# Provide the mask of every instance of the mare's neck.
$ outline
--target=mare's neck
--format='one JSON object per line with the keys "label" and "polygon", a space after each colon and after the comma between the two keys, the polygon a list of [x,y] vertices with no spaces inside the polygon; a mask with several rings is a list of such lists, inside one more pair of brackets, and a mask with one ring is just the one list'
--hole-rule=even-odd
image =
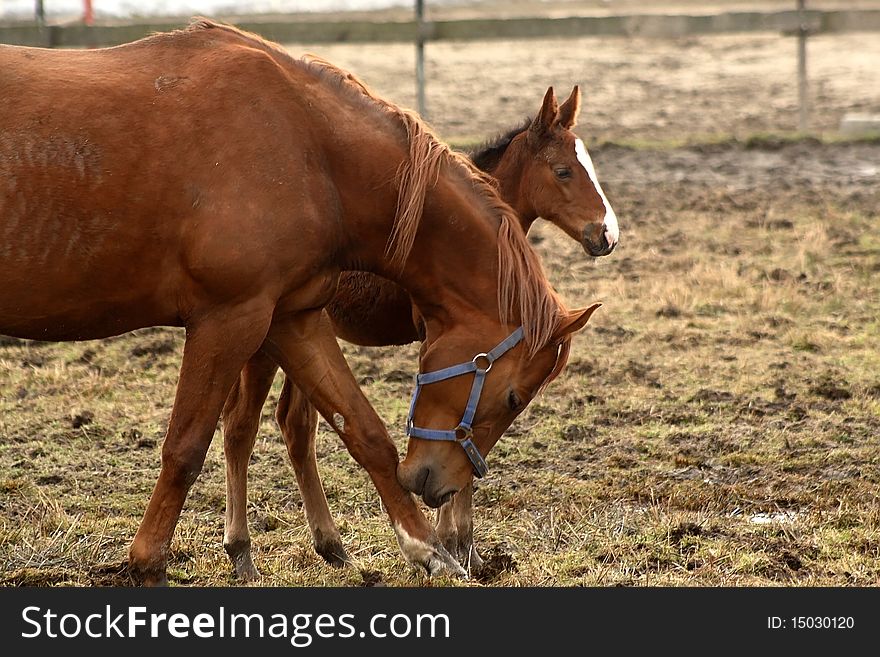
{"label": "mare's neck", "polygon": [[392,266],[385,253],[397,209],[397,186],[392,183],[401,165],[409,156],[405,144],[382,135],[383,130],[361,131],[347,136],[340,127],[347,124],[339,121],[335,135],[326,145],[333,163],[329,171],[334,183],[340,211],[340,225],[337,262],[341,269],[371,271],[397,283],[408,291],[426,323],[444,327],[466,322],[470,325],[500,326],[498,304],[498,235],[500,220],[466,173],[453,163],[443,161],[436,184],[429,185],[413,247],[403,267]]}
{"label": "mare's neck", "polygon": [[473,191],[472,183],[461,180],[457,172],[448,178],[443,178],[429,191],[420,228],[410,256],[397,282],[408,289],[420,313],[429,325],[433,319],[446,327],[464,320],[472,326],[481,318],[499,326],[498,291],[498,248],[500,217],[496,218],[478,192]]}

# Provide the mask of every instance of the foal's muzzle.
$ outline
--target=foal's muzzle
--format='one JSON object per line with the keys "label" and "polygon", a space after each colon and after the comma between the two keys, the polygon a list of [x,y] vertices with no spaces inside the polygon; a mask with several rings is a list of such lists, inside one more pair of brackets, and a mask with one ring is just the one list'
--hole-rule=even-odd
{"label": "foal's muzzle", "polygon": [[582,246],[589,255],[596,257],[609,255],[617,245],[618,241],[609,242],[608,236],[609,232],[606,225],[602,224],[598,242],[591,239],[590,234],[590,227],[587,227],[584,231],[582,239]]}

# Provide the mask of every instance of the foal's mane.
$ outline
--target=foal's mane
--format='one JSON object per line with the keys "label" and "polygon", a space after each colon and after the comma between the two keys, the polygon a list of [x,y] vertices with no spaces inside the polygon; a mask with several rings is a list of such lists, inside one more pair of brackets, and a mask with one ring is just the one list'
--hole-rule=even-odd
{"label": "foal's mane", "polygon": [[526,118],[524,122],[484,142],[478,146],[465,152],[476,167],[485,172],[493,170],[500,162],[514,138],[529,128],[532,122],[532,118]]}
{"label": "foal's mane", "polygon": [[[405,131],[409,148],[409,158],[402,163],[397,173],[398,202],[394,225],[386,250],[391,265],[402,268],[412,248],[422,215],[426,191],[437,182],[443,163],[456,168],[472,183],[474,191],[492,215],[500,221],[498,236],[498,301],[500,321],[507,324],[518,314],[524,329],[524,342],[530,356],[549,343],[565,312],[564,304],[548,283],[539,260],[529,244],[512,208],[501,199],[497,192],[495,180],[481,171],[463,154],[455,152],[437,138],[432,131],[415,112],[401,108],[377,96],[356,76],[315,55],[305,55],[299,59],[294,58],[278,45],[234,27],[200,19],[190,24],[186,31],[214,29],[221,30],[267,52],[281,60],[303,68],[353,98],[358,98],[396,121]],[[556,376],[565,364],[569,343],[567,338],[562,345],[556,367],[547,382]]]}

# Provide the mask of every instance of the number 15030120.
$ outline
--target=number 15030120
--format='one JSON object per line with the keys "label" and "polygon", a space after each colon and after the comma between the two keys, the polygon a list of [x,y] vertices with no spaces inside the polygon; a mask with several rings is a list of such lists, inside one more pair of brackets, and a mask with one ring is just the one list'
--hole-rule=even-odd
{"label": "number 15030120", "polygon": [[854,617],[850,616],[795,616],[789,617],[767,616],[767,625],[768,629],[850,629],[854,628]]}

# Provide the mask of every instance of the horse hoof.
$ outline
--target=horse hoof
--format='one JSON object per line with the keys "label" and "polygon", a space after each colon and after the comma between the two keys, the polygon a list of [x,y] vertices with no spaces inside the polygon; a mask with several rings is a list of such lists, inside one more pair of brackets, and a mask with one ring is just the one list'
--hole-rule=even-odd
{"label": "horse hoof", "polygon": [[245,539],[228,542],[224,542],[224,548],[231,561],[235,571],[236,578],[242,582],[249,582],[258,579],[260,575],[253,562],[251,551],[250,539]]}
{"label": "horse hoof", "polygon": [[259,579],[260,575],[249,554],[246,559],[242,559],[235,563],[235,573],[236,577],[239,581],[245,583]]}
{"label": "horse hoof", "polygon": [[412,536],[399,525],[395,525],[394,529],[402,552],[407,562],[414,566],[423,568],[429,576],[446,575],[464,578],[468,577],[467,572],[444,546],[434,533],[429,534],[427,541]]}
{"label": "horse hoof", "polygon": [[427,572],[430,576],[444,575],[467,579],[469,574],[443,545],[437,544],[434,548],[434,553],[422,564]]}
{"label": "horse hoof", "polygon": [[465,564],[469,572],[474,573],[478,573],[482,568],[484,564],[484,560],[478,553],[476,549],[473,545],[468,546],[460,546],[458,552],[459,558],[461,563]]}
{"label": "horse hoof", "polygon": [[342,545],[341,541],[332,540],[319,543],[315,542],[314,547],[315,551],[330,565],[337,568],[341,568],[349,565],[351,561],[347,553]]}
{"label": "horse hoof", "polygon": [[130,564],[128,571],[131,582],[134,586],[151,587],[168,587],[168,582],[167,575],[164,569],[160,570],[153,568],[143,568],[136,566]]}

